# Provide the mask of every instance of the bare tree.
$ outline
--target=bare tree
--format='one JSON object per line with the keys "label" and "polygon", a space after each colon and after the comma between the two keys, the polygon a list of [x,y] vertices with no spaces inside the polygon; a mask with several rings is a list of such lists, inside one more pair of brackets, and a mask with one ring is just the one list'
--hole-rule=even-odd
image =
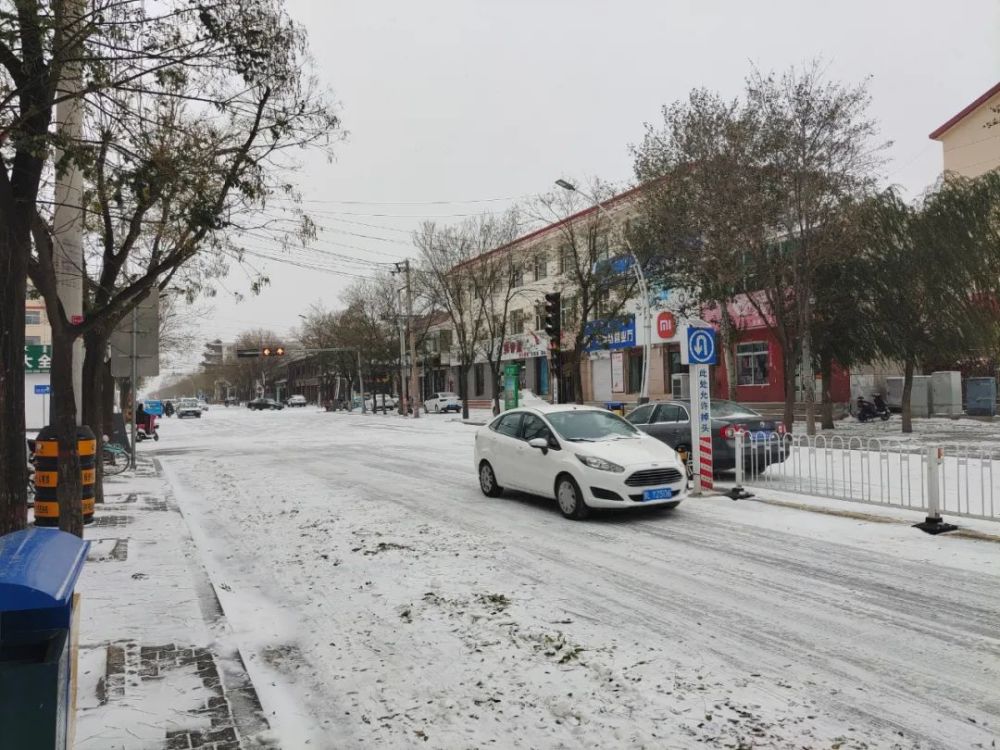
{"label": "bare tree", "polygon": [[722,344],[730,400],[736,398],[735,346],[739,327],[729,309],[739,293],[745,291],[747,249],[761,246],[777,221],[777,203],[762,167],[762,126],[757,114],[737,101],[723,100],[717,93],[695,88],[686,100],[663,108],[663,126],[647,125],[645,140],[634,149],[636,176],[644,185],[640,201],[642,218],[635,232],[637,242],[656,258],[651,273],[664,287],[687,290],[694,308],[688,312],[700,317],[702,308],[711,307],[719,310]]}
{"label": "bare tree", "polygon": [[480,236],[472,223],[455,227],[439,227],[432,222],[426,222],[419,231],[414,233],[413,241],[420,253],[420,264],[415,275],[420,294],[448,316],[454,336],[453,351],[457,352],[459,361],[459,393],[463,406],[463,416],[468,419],[468,374],[474,362],[481,342],[486,336],[488,312],[486,297],[478,291],[475,277],[478,271],[472,261],[481,254]]}
{"label": "bare tree", "polygon": [[815,407],[813,321],[819,271],[830,259],[845,255],[845,227],[841,219],[848,204],[874,192],[877,168],[883,163],[882,152],[891,144],[874,142],[878,128],[868,114],[870,99],[866,82],[852,86],[826,80],[821,61],[815,60],[800,68],[791,68],[780,76],[754,71],[747,84],[747,103],[762,125],[767,174],[781,202],[775,229],[782,239],[794,297],[794,325],[800,345],[807,435],[815,434]]}
{"label": "bare tree", "polygon": [[[55,138],[61,154],[56,170],[75,168],[84,173],[84,206],[93,212],[87,227],[99,237],[91,262],[79,269],[88,295],[84,322],[70,321],[60,303],[55,258],[56,233],[47,205],[32,201],[30,222],[35,254],[28,259],[27,270],[46,303],[53,339],[53,420],[66,451],[61,451],[59,493],[62,528],[81,533],[75,430],[76,405],[72,391],[72,344],[81,335],[86,342],[84,418],[97,432],[101,431],[101,368],[108,335],[133,306],[170,285],[181,267],[206,250],[200,279],[224,272],[226,258],[241,259],[226,233],[249,228],[243,221],[261,207],[276,183],[273,176],[285,166],[280,157],[287,149],[325,141],[339,126],[303,68],[305,41],[301,30],[284,14],[277,0],[253,0],[227,6],[197,7],[178,2],[176,8],[151,18],[138,7],[119,3],[81,24],[74,21],[71,31],[80,35],[75,53],[98,83],[84,90],[89,116],[81,142]],[[186,48],[182,55],[162,52],[177,45]],[[53,47],[56,64],[60,47]]]}
{"label": "bare tree", "polygon": [[[566,317],[572,342],[572,366],[577,379],[576,401],[582,403],[582,370],[585,352],[604,337],[608,325],[625,317],[628,302],[634,299],[637,285],[625,245],[624,220],[612,222],[604,211],[598,210],[577,191],[560,191],[539,196],[528,208],[529,216],[554,226],[564,288],[573,290],[573,300],[563,300],[568,309]],[[611,211],[619,210],[610,186],[595,180],[588,191]],[[649,259],[640,255],[637,262],[644,263]],[[640,300],[639,304],[648,304],[648,300]],[[636,252],[643,253],[641,246]]]}

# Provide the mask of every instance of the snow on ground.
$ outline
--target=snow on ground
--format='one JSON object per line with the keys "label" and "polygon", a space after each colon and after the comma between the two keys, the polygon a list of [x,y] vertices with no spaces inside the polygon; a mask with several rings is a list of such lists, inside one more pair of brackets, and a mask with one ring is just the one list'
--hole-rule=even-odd
{"label": "snow on ground", "polygon": [[214,408],[200,420],[163,420],[160,443],[146,447],[162,461],[275,733],[288,748],[309,747],[803,747],[872,748],[990,747],[1000,724],[1000,546],[978,540],[926,536],[902,524],[879,524],[724,498],[690,499],[672,513],[648,509],[575,523],[562,519],[553,503],[523,495],[492,500],[480,495],[470,459],[475,428],[443,415],[411,419],[303,410],[268,412]]}

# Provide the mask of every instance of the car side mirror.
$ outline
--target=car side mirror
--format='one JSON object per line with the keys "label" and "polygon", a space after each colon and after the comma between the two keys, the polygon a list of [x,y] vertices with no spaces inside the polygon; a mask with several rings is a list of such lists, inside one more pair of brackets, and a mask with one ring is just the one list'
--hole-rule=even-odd
{"label": "car side mirror", "polygon": [[546,438],[539,437],[527,441],[530,447],[538,449],[542,451],[543,455],[547,454],[549,450],[549,444]]}

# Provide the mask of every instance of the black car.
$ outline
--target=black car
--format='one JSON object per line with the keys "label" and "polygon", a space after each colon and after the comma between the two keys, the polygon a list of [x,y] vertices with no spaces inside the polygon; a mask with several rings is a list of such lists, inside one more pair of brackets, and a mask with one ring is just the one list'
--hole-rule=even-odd
{"label": "black car", "polygon": [[[734,470],[736,465],[736,432],[741,431],[753,437],[744,442],[744,465],[747,471],[760,471],[768,465],[783,462],[787,456],[787,439],[785,427],[781,421],[768,418],[741,404],[726,400],[711,400],[712,463],[714,472]],[[640,406],[626,415],[626,419],[648,434],[664,442],[685,456],[691,452],[691,403],[686,400],[670,400],[650,403]]]}
{"label": "black car", "polygon": [[284,408],[284,404],[269,398],[258,398],[250,401],[247,405],[250,410],[280,410]]}

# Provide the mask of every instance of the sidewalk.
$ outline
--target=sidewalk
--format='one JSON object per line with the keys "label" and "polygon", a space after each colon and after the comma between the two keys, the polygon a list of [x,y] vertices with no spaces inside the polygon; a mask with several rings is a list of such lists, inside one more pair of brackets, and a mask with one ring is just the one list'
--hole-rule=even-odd
{"label": "sidewalk", "polygon": [[136,476],[109,477],[106,481],[106,504],[97,506],[95,521],[84,533],[92,546],[78,588],[81,598],[78,704],[75,749],[80,750],[233,750],[277,747],[238,651],[231,644],[230,629],[169,486],[153,462],[141,456]]}

